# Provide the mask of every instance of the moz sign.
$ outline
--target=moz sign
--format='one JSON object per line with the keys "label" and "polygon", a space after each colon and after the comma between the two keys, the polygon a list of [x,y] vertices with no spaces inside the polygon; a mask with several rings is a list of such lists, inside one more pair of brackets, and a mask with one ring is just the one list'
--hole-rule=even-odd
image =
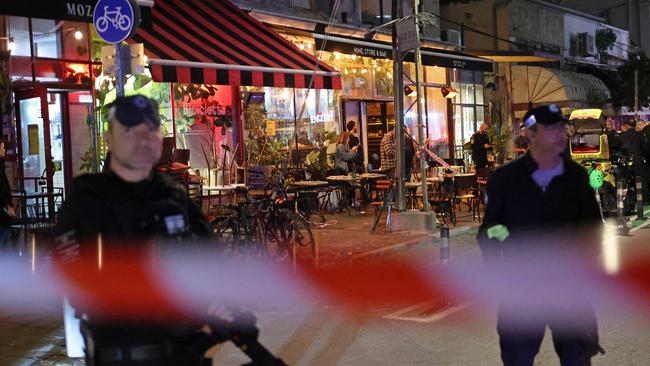
{"label": "moz sign", "polygon": [[72,2],[67,2],[66,5],[67,15],[76,17],[76,16],[89,18],[89,20],[92,19],[93,13],[93,6],[90,4],[84,4]]}

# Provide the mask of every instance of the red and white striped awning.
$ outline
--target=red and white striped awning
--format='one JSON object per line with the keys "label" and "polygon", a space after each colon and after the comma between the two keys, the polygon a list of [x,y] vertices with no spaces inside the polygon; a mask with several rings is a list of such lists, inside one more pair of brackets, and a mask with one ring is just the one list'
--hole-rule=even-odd
{"label": "red and white striped awning", "polygon": [[227,0],[156,0],[152,12],[151,22],[145,22],[132,38],[132,42],[143,43],[154,81],[228,85],[309,88],[320,89],[341,89],[340,73],[299,48]]}

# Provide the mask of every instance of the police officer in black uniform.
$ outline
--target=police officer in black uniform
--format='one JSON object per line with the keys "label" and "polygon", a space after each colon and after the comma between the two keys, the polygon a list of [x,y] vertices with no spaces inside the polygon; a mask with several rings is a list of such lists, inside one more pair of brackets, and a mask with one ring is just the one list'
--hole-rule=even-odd
{"label": "police officer in black uniform", "polygon": [[[153,169],[162,154],[162,136],[157,104],[145,96],[137,95],[119,98],[108,107],[108,129],[104,137],[110,151],[107,171],[99,174],[89,174],[78,177],[73,181],[71,193],[62,206],[55,231],[55,255],[66,256],[66,261],[82,260],[85,250],[95,246],[100,234],[106,250],[125,243],[132,246],[148,245],[152,239],[171,240],[183,244],[194,238],[208,238],[211,230],[199,209],[189,198],[186,192],[170,178]],[[82,329],[86,343],[86,365],[174,365],[199,364],[199,360],[190,360],[180,355],[173,345],[175,340],[199,332],[200,326],[172,327],[150,324],[145,319],[141,322],[105,320],[85,313]],[[80,258],[70,258],[70,253],[77,253]],[[77,309],[80,318],[85,309]]]}
{"label": "police officer in black uniform", "polygon": [[[529,110],[524,119],[530,149],[524,156],[495,171],[488,182],[486,214],[477,237],[486,265],[497,269],[512,264],[539,272],[539,277],[534,277],[532,282],[521,283],[526,288],[513,290],[518,293],[536,288],[535,279],[544,278],[553,273],[555,264],[537,260],[546,255],[561,253],[557,258],[568,257],[569,253],[587,254],[584,258],[595,261],[601,220],[598,206],[585,169],[562,154],[567,143],[566,119],[556,105],[546,105]],[[503,298],[499,305],[497,330],[500,338],[501,354],[504,366],[532,365],[541,345],[546,326],[552,330],[554,346],[563,366],[589,366],[591,356],[602,350],[599,345],[596,319],[588,299],[569,302],[565,299],[546,296],[544,304],[522,304],[509,298]],[[524,274],[511,273],[507,276],[516,276]]]}

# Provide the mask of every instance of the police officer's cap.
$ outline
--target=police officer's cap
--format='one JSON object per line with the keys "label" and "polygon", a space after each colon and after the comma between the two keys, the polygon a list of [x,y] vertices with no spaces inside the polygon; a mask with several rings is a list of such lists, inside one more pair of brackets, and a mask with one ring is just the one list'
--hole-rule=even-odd
{"label": "police officer's cap", "polygon": [[140,95],[132,95],[134,96],[119,97],[113,102],[108,105],[108,121],[116,120],[126,127],[134,127],[141,123],[148,122],[158,127],[161,123],[159,115],[157,103],[146,96]]}
{"label": "police officer's cap", "polygon": [[526,128],[529,128],[536,124],[548,125],[552,125],[558,123],[567,123],[568,121],[564,116],[558,106],[554,104],[546,105],[534,108],[528,111],[524,117],[523,123]]}

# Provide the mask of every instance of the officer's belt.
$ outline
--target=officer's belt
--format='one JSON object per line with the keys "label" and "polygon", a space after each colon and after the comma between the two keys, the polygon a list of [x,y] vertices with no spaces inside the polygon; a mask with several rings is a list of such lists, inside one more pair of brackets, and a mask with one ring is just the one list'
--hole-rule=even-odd
{"label": "officer's belt", "polygon": [[163,344],[164,345],[145,345],[129,347],[104,347],[100,348],[96,351],[100,364],[106,363],[117,362],[128,360],[134,361],[157,360],[168,359],[172,353],[171,346]]}

